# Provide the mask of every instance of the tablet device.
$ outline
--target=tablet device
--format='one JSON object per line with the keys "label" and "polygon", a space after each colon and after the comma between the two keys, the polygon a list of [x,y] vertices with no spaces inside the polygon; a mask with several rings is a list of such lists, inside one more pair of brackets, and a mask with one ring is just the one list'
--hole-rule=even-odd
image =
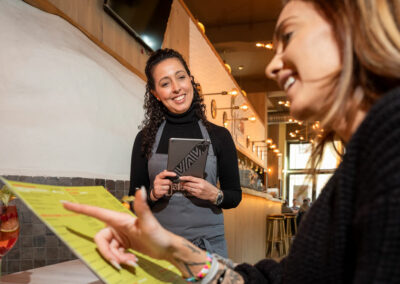
{"label": "tablet device", "polygon": [[167,170],[175,172],[178,176],[171,179],[174,182],[179,182],[179,176],[192,176],[202,178],[204,178],[204,175],[210,141],[203,139],[174,138],[173,138],[169,139],[168,157]]}

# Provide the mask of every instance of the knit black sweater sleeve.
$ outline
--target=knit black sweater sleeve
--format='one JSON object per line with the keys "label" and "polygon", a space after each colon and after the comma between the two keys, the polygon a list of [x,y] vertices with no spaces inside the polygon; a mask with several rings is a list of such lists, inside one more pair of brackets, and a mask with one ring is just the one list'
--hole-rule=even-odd
{"label": "knit black sweater sleeve", "polygon": [[144,185],[148,191],[149,189],[150,183],[148,171],[148,161],[141,149],[143,134],[141,130],[137,135],[133,147],[131,161],[130,185],[129,195],[135,195],[135,189],[140,187]]}
{"label": "knit black sweater sleeve", "polygon": [[398,88],[382,98],[370,111],[362,126],[362,131],[358,134],[357,138],[361,143],[358,169],[357,174],[359,181],[356,198],[356,209],[354,221],[355,264],[354,283],[400,283],[400,163],[400,89]]}
{"label": "knit black sweater sleeve", "polygon": [[219,207],[226,209],[237,207],[241,200],[242,194],[240,183],[237,154],[235,145],[229,132],[226,128],[211,124],[209,131],[210,138],[211,138],[217,160],[217,167],[220,184],[220,188],[224,194],[224,198]]}
{"label": "knit black sweater sleeve", "polygon": [[281,263],[278,263],[273,260],[269,259],[263,259],[253,266],[249,264],[245,263],[239,265],[235,267],[235,271],[239,273],[243,277],[245,284],[275,284],[282,283],[282,267]]}

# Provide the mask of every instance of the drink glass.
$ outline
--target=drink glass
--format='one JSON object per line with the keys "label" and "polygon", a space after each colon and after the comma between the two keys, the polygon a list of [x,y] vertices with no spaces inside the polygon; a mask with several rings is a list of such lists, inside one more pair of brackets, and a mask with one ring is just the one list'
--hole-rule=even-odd
{"label": "drink glass", "polygon": [[1,268],[2,260],[3,256],[7,254],[10,249],[14,246],[18,239],[20,230],[20,226],[18,216],[17,207],[16,209],[15,199],[9,201],[7,205],[0,201],[0,276],[1,274]]}

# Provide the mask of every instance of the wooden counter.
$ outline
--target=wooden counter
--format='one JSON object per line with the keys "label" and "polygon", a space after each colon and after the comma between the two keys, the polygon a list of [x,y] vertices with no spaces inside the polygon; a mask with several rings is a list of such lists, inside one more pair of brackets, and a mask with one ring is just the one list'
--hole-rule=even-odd
{"label": "wooden counter", "polygon": [[246,262],[254,265],[258,260],[265,258],[266,244],[266,219],[269,214],[281,214],[281,201],[268,198],[267,194],[247,189],[243,189],[242,200],[238,207],[234,209],[224,210],[225,232],[228,248],[228,255],[234,262],[239,263]]}

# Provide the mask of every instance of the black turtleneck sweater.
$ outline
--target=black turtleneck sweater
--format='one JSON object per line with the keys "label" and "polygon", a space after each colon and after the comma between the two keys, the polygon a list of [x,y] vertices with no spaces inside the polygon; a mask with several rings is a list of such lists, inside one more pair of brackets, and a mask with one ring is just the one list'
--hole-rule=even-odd
{"label": "black turtleneck sweater", "polygon": [[[220,206],[223,209],[235,208],[240,202],[242,197],[237,163],[237,155],[235,146],[231,136],[228,130],[222,127],[210,123],[208,131],[210,137],[214,152],[217,158],[217,171],[220,184],[220,188],[224,193],[224,199]],[[165,111],[166,123],[160,141],[159,145],[156,151],[157,153],[168,154],[168,148],[169,138],[203,138],[201,132],[198,122],[199,118],[195,115],[195,111],[192,106],[185,114],[175,114]],[[141,149],[143,137],[143,133],[141,130],[137,135],[133,147],[131,164],[130,195],[134,194],[135,189],[143,185],[149,190],[150,184],[148,169],[148,161]]]}

